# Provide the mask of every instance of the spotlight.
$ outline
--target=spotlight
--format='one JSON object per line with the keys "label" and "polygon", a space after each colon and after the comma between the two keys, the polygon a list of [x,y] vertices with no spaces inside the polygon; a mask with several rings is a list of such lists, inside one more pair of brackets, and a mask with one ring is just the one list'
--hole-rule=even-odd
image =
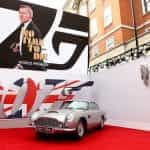
{"label": "spotlight", "polygon": [[137,49],[134,49],[134,56],[135,60],[137,58],[139,58],[139,57]]}
{"label": "spotlight", "polygon": [[136,60],[134,59],[138,58],[137,49],[132,49],[131,47],[131,54],[132,60]]}
{"label": "spotlight", "polygon": [[144,55],[143,51],[144,49],[144,47],[142,46],[139,47],[138,55],[139,57]]}
{"label": "spotlight", "polygon": [[112,59],[110,59],[108,60],[109,66],[113,66],[113,62]]}
{"label": "spotlight", "polygon": [[126,62],[130,61],[131,57],[131,52],[129,51],[128,50],[125,54],[125,60]]}
{"label": "spotlight", "polygon": [[93,72],[98,72],[99,70],[99,69],[98,65],[94,65],[96,66],[93,66]]}
{"label": "spotlight", "polygon": [[89,67],[88,70],[88,72],[91,72],[91,68],[93,67]]}
{"label": "spotlight", "polygon": [[125,57],[125,61],[128,62],[130,58],[127,54]]}
{"label": "spotlight", "polygon": [[150,46],[145,48],[146,52],[150,51]]}
{"label": "spotlight", "polygon": [[108,58],[106,62],[106,67],[109,68],[110,66]]}
{"label": "spotlight", "polygon": [[121,62],[125,61],[125,55],[121,55],[120,60],[121,58]]}
{"label": "spotlight", "polygon": [[112,61],[113,65],[116,65],[116,58],[114,57],[113,56]]}
{"label": "spotlight", "polygon": [[102,69],[104,68],[104,64],[102,62],[100,65],[101,70]]}

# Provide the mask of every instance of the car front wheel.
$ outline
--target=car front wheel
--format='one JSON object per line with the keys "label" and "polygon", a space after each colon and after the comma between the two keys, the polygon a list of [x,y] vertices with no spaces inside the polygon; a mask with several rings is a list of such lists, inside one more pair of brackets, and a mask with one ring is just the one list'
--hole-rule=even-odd
{"label": "car front wheel", "polygon": [[40,137],[45,137],[47,135],[41,132],[36,131],[36,133],[37,137],[42,138]]}
{"label": "car front wheel", "polygon": [[79,139],[83,137],[85,133],[85,126],[83,121],[79,121],[79,122],[76,128],[76,133],[75,133],[77,138]]}

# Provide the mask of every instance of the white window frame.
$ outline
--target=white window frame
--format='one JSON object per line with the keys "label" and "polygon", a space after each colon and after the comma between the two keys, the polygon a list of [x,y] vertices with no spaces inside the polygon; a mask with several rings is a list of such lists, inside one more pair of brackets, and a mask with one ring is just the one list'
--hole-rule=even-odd
{"label": "white window frame", "polygon": [[[150,8],[149,8],[149,10],[146,11],[146,8],[145,8],[145,0],[141,0],[142,1],[143,14],[146,14],[146,13],[150,12]],[[150,2],[149,2],[149,5],[150,5]],[[147,0],[146,0],[147,1]],[[150,0],[149,0],[150,1]],[[150,7],[150,6],[149,7]]]}
{"label": "white window frame", "polygon": [[112,36],[107,39],[106,40],[106,49],[107,51],[113,48],[114,48],[115,44],[115,40],[114,36]]}
{"label": "white window frame", "polygon": [[88,16],[88,8],[86,0],[85,2],[83,1],[82,0],[80,6],[79,10],[79,14],[83,16]]}
{"label": "white window frame", "polygon": [[100,55],[100,50],[98,46],[95,46],[91,48],[90,52],[91,56],[91,59],[96,57]]}
{"label": "white window frame", "polygon": [[112,11],[111,6],[108,6],[104,7],[104,27],[105,27],[109,26],[112,22]]}
{"label": "white window frame", "polygon": [[89,9],[89,13],[92,13],[96,8],[96,0],[89,0],[88,5]]}
{"label": "white window frame", "polygon": [[94,18],[90,20],[90,38],[94,37],[98,32],[97,20],[98,19]]}

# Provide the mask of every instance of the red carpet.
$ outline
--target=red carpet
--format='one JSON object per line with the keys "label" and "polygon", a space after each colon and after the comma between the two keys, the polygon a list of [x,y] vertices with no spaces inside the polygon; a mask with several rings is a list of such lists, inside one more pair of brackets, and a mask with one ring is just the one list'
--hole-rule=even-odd
{"label": "red carpet", "polygon": [[52,137],[47,139],[40,139],[36,138],[34,130],[30,128],[20,129],[0,129],[0,150],[149,150],[150,148],[150,132],[147,132],[129,129],[117,127],[107,126],[105,126],[104,129],[100,130],[93,131],[88,134],[82,139],[77,141],[69,138],[65,138],[65,140],[63,137],[59,138]]}

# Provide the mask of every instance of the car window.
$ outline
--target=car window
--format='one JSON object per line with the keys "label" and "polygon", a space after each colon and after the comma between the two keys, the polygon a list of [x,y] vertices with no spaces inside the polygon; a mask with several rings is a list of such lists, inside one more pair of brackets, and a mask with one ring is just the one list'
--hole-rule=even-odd
{"label": "car window", "polygon": [[94,110],[99,110],[99,108],[97,104],[93,102],[90,102],[89,107],[89,109]]}
{"label": "car window", "polygon": [[67,102],[63,104],[61,108],[64,109],[78,109],[87,110],[88,108],[88,102],[77,101],[73,101],[71,102]]}
{"label": "car window", "polygon": [[68,106],[72,101],[65,101],[67,102],[63,102],[62,106],[61,104],[61,109],[66,109]]}
{"label": "car window", "polygon": [[60,109],[61,105],[62,107],[63,101],[55,101],[51,106],[49,109],[49,110],[56,109]]}

